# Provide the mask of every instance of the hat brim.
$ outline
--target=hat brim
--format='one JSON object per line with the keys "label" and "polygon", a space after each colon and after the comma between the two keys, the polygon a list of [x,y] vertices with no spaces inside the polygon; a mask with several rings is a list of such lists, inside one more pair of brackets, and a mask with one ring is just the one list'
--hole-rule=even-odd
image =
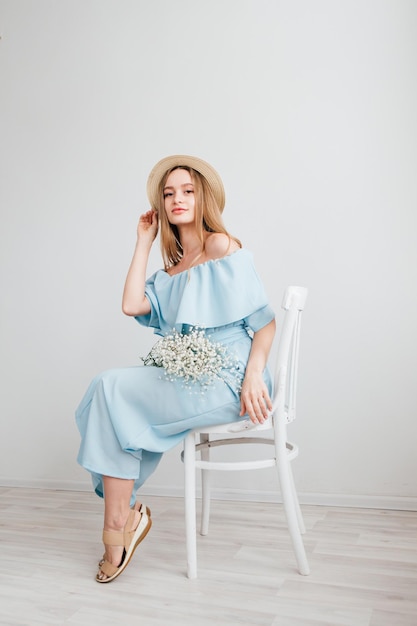
{"label": "hat brim", "polygon": [[152,208],[157,209],[160,201],[159,196],[159,186],[162,179],[168,170],[181,166],[190,167],[199,172],[207,181],[213,193],[215,199],[221,212],[223,211],[225,203],[225,193],[223,184],[219,175],[213,167],[208,163],[200,158],[187,155],[173,155],[164,158],[157,163],[152,170],[148,178],[147,185],[147,194]]}

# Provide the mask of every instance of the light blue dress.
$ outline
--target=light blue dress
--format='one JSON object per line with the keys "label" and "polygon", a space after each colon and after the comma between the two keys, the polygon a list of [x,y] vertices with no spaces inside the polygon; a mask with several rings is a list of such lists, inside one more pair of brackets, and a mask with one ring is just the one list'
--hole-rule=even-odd
{"label": "light blue dress", "polygon": [[[136,491],[157,467],[163,453],[182,441],[191,428],[240,420],[240,401],[238,379],[243,377],[251,346],[251,334],[270,322],[275,317],[254,266],[252,254],[246,249],[239,250],[218,260],[211,260],[172,276],[161,269],[147,280],[145,292],[151,306],[150,313],[136,318],[139,323],[153,328],[156,334],[163,336],[175,330],[183,333],[194,327],[204,328],[207,336],[214,341],[224,344],[228,354],[236,358],[238,373],[224,367],[220,376],[203,392],[195,382],[189,389],[181,378],[173,379],[164,376],[164,368],[142,365],[108,370],[94,378],[76,412],[76,418],[81,437],[78,462],[91,473],[95,492],[103,498],[102,475],[135,480],[132,502]],[[267,368],[263,377],[271,394],[273,384]]]}

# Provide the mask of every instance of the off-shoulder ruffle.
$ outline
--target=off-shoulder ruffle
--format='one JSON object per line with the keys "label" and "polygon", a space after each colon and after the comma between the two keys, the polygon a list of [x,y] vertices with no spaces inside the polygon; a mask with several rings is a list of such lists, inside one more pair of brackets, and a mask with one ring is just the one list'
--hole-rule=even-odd
{"label": "off-shoulder ruffle", "polygon": [[155,332],[164,333],[176,328],[180,331],[183,324],[209,328],[223,326],[243,319],[251,329],[256,331],[273,319],[274,315],[268,304],[268,299],[254,266],[252,253],[244,248],[222,258],[205,262],[173,276],[162,270],[158,271],[147,280],[145,292],[151,306],[151,311],[148,315],[135,317],[139,323],[155,328]]}

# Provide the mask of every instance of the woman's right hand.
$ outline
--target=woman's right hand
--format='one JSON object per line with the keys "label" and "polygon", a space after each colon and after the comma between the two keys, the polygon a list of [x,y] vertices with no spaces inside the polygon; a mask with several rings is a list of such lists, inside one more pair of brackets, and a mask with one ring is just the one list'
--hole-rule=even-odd
{"label": "woman's right hand", "polygon": [[141,215],[139,221],[137,229],[137,235],[139,239],[143,241],[148,240],[151,244],[156,237],[158,230],[158,213],[154,210],[150,210],[145,213]]}

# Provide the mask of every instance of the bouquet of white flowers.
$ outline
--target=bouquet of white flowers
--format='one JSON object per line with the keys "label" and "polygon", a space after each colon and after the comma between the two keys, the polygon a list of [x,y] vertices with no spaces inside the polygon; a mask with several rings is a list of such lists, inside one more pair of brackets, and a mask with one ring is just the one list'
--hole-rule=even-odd
{"label": "bouquet of white flowers", "polygon": [[166,377],[171,381],[177,378],[182,378],[186,386],[198,382],[205,388],[218,379],[223,368],[235,370],[235,360],[227,354],[227,350],[222,344],[211,341],[206,335],[204,330],[194,327],[189,333],[184,334],[174,330],[157,342],[146,357],[142,359],[144,364],[164,368]]}

